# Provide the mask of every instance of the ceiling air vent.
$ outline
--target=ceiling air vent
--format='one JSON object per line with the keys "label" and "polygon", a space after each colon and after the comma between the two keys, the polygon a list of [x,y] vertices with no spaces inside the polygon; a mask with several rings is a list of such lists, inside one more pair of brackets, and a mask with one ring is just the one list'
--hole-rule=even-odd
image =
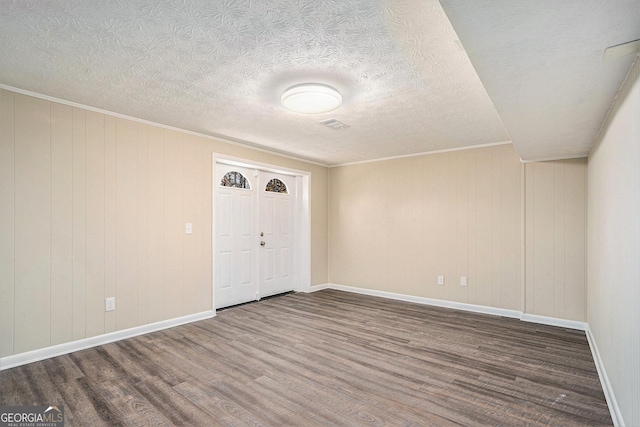
{"label": "ceiling air vent", "polygon": [[349,128],[350,126],[335,119],[329,119],[318,122],[321,124],[336,130],[340,130],[342,129]]}

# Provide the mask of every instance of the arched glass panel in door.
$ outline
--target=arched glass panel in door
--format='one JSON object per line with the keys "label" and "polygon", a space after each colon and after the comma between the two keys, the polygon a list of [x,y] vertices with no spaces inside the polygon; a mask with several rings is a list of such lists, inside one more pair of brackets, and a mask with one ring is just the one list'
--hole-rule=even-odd
{"label": "arched glass panel in door", "polygon": [[284,194],[288,194],[287,187],[286,189],[286,184],[282,181],[276,178],[272,178],[267,184],[265,188],[265,191],[270,192],[280,193]]}
{"label": "arched glass panel in door", "polygon": [[224,187],[228,187],[246,189],[250,189],[250,183],[242,173],[234,171],[232,171],[225,174],[220,183],[220,186]]}

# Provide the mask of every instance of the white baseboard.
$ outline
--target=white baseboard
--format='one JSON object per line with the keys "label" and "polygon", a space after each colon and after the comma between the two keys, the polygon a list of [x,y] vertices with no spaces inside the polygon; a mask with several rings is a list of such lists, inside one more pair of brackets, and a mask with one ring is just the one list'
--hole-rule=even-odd
{"label": "white baseboard", "polygon": [[560,327],[568,329],[573,329],[577,330],[586,331],[588,327],[586,322],[570,320],[558,318],[523,313],[521,317],[522,321],[541,324]]}
{"label": "white baseboard", "polygon": [[514,318],[520,318],[522,313],[518,311],[491,307],[450,301],[429,298],[389,292],[348,286],[335,284],[327,284],[327,288],[332,289],[391,299],[410,302],[441,307],[450,308],[474,312]]}
{"label": "white baseboard", "polygon": [[624,419],[623,418],[612,388],[611,384],[606,373],[606,370],[597,347],[595,338],[587,324],[586,334],[595,364],[603,389],[606,401],[610,411],[614,426],[619,427],[625,427]]}
{"label": "white baseboard", "polygon": [[315,285],[311,286],[309,292],[314,292],[329,288],[329,284],[328,283],[324,283],[324,284]]}
{"label": "white baseboard", "polygon": [[328,284],[318,285],[318,288],[313,290],[332,289],[361,294],[423,304],[486,314],[519,319],[527,322],[554,326],[585,331],[588,326],[586,322],[576,321],[537,315],[526,314],[520,311],[465,303],[421,297],[409,295],[349,286],[327,283]]}
{"label": "white baseboard", "polygon": [[128,329],[70,342],[0,358],[0,370],[3,370],[23,365],[93,347],[128,338],[185,324],[214,317],[216,311],[211,310],[194,314],[140,326]]}

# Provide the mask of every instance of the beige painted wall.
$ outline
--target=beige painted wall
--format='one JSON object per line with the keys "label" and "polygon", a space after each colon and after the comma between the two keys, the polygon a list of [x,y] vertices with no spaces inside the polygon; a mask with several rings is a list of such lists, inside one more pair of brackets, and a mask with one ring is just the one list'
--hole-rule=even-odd
{"label": "beige painted wall", "polygon": [[[311,284],[327,283],[327,169],[320,166],[184,133],[1,90],[0,105],[0,357],[199,312],[211,310],[211,180],[212,152],[219,153],[311,172],[311,259]],[[116,296],[117,311],[104,313],[104,297]],[[193,235],[184,235],[184,222],[193,222]]]}
{"label": "beige painted wall", "polygon": [[636,60],[620,92],[598,140],[591,152],[588,161],[588,320],[618,404],[624,425],[640,426],[640,59]]}
{"label": "beige painted wall", "polygon": [[[522,167],[518,156],[511,145],[489,147],[331,168],[329,172],[329,282],[338,284],[431,298],[518,310],[523,310],[522,261]],[[445,275],[445,286],[437,285],[437,275]],[[468,287],[460,286],[460,276],[468,276]]]}
{"label": "beige painted wall", "polygon": [[526,227],[526,312],[532,314],[586,322],[586,219],[587,163],[585,158],[560,161],[525,163]]}
{"label": "beige painted wall", "polygon": [[[522,164],[511,145],[498,146],[331,168],[329,174],[329,279],[331,283],[397,293],[522,311],[526,313],[579,321],[586,320],[586,159]],[[460,276],[468,276],[468,287],[460,286]],[[439,274],[445,276],[445,286],[436,285]]]}

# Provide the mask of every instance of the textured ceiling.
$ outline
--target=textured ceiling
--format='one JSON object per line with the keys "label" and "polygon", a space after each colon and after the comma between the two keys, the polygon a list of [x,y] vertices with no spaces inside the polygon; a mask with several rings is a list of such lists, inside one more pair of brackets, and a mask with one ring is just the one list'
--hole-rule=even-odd
{"label": "textured ceiling", "polygon": [[[509,140],[503,125],[438,1],[394,0],[287,0],[277,1],[221,0],[88,1],[74,0],[3,0],[0,9],[0,80],[2,84],[172,126],[270,148],[327,164],[335,164]],[[288,86],[311,81],[332,85],[342,93],[345,104],[334,112],[316,115],[298,115],[280,106],[279,97]],[[351,126],[343,130],[330,129],[317,122],[333,117]]]}
{"label": "textured ceiling", "polygon": [[[528,1],[498,0],[277,0],[130,0],[0,0],[0,84],[176,127],[279,151],[329,165],[511,140],[525,161],[587,155],[634,57],[602,61],[604,48],[640,38],[640,0],[550,0]],[[345,105],[334,112],[316,115],[298,115],[282,108],[278,98],[287,87],[308,81],[332,85],[342,93]],[[332,117],[351,126],[337,131],[317,123]]]}
{"label": "textured ceiling", "polygon": [[440,0],[504,123],[517,151],[523,160],[543,160],[587,155],[595,141],[616,95],[636,56],[632,55],[603,61],[604,50],[608,47],[640,39],[640,0],[543,0],[529,1],[495,0],[472,1],[464,0]]}

